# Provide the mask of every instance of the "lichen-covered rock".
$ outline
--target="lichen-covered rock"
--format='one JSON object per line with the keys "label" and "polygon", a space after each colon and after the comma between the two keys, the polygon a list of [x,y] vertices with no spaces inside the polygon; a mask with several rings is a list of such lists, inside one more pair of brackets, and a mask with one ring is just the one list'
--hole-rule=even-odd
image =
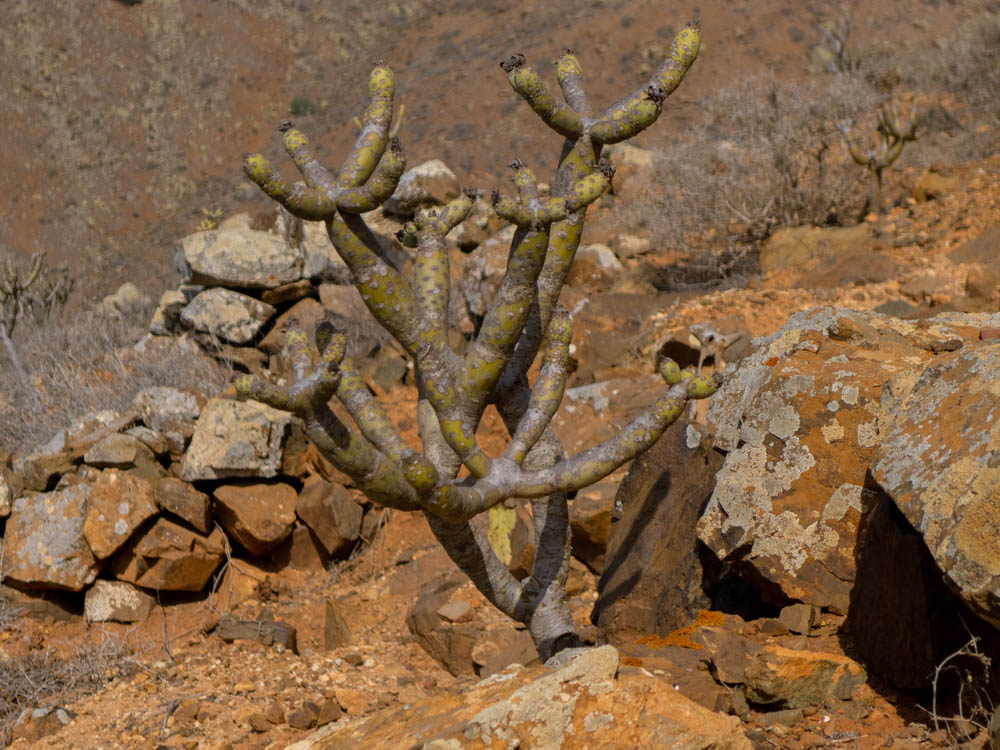
{"label": "lichen-covered rock", "polygon": [[85,483],[79,483],[57,491],[19,498],[15,501],[13,511],[6,524],[4,543],[4,578],[32,587],[66,589],[78,592],[94,581],[100,567],[84,537],[84,525],[91,486]]}
{"label": "lichen-covered rock", "polygon": [[138,476],[115,469],[109,469],[102,472],[91,488],[83,531],[88,544],[97,559],[102,560],[116,552],[143,523],[157,514],[152,484]]}
{"label": "lichen-covered rock", "polygon": [[200,413],[200,405],[197,397],[192,393],[168,386],[153,386],[140,391],[133,401],[133,406],[143,423],[148,427],[164,435],[170,448],[176,449],[179,440],[182,451],[184,441],[192,435]]}
{"label": "lichen-covered rock", "polygon": [[227,289],[213,287],[197,295],[181,312],[180,318],[184,324],[198,331],[209,333],[225,341],[238,345],[244,345],[251,342],[263,326],[276,312],[274,307],[249,296]]}
{"label": "lichen-covered rock", "polygon": [[177,591],[201,591],[224,559],[224,535],[217,527],[207,537],[160,517],[152,527],[143,534],[135,536],[114,559],[111,567],[117,578],[147,589]]}
{"label": "lichen-covered rock", "polygon": [[180,477],[186,481],[240,477],[272,478],[278,474],[281,466],[284,441],[290,429],[291,415],[254,401],[242,402],[216,398],[209,401],[200,417],[184,458]]}
{"label": "lichen-covered rock", "polygon": [[245,484],[223,485],[215,489],[215,514],[227,533],[254,556],[263,556],[273,549],[291,533],[295,520],[296,491],[285,483],[249,483]]}
{"label": "lichen-covered rock", "polygon": [[1000,342],[942,354],[927,363],[908,389],[901,382],[895,392],[892,424],[883,435],[873,457],[872,471],[876,480],[919,533],[953,589],[982,616],[1000,626]]}
{"label": "lichen-covered rock", "polygon": [[155,603],[155,599],[147,593],[124,581],[97,580],[92,587],[87,590],[84,601],[84,617],[89,622],[108,622],[131,623],[144,621],[151,611]]}
{"label": "lichen-covered rock", "polygon": [[196,284],[215,285],[248,288],[274,288],[301,278],[302,258],[298,250],[288,245],[283,238],[267,232],[246,229],[224,229],[196,233],[185,237],[179,242],[177,262],[184,281]]}
{"label": "lichen-covered rock", "polygon": [[155,461],[152,451],[136,438],[120,433],[113,433],[100,440],[88,449],[83,457],[84,463],[99,468],[107,468],[128,469],[144,463],[148,464]]}
{"label": "lichen-covered rock", "polygon": [[915,379],[922,366],[944,347],[977,341],[981,319],[970,315],[937,318],[918,324],[868,312],[821,308],[795,314],[777,333],[756,341],[754,351],[728,372],[726,383],[710,401],[707,419],[715,429],[715,447],[728,452],[712,496],[699,523],[699,537],[718,557],[753,567],[754,576],[768,582],[764,594],[780,592],[778,599],[791,599],[845,613],[856,574],[855,550],[859,524],[873,494],[864,484],[879,441],[895,419],[891,395]]}
{"label": "lichen-covered rock", "polygon": [[455,174],[440,160],[434,159],[422,163],[406,170],[400,179],[397,187],[391,198],[385,202],[383,210],[388,214],[412,216],[417,209],[426,206],[443,205],[461,194],[461,186]]}

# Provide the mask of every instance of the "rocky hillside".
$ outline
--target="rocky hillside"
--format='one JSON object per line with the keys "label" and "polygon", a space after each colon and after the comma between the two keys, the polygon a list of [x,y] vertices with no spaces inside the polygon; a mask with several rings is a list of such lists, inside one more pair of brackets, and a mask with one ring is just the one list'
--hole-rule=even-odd
{"label": "rocky hillside", "polygon": [[[92,361],[74,355],[59,367],[78,379],[79,402],[66,404],[62,421],[49,375],[34,371],[27,386],[10,375],[5,415],[20,402],[39,412],[18,434],[57,422],[0,456],[0,741],[15,747],[389,748],[517,747],[854,748],[1000,747],[1000,143],[979,89],[938,92],[912,85],[904,70],[892,95],[924,113],[924,133],[886,173],[883,210],[872,212],[863,179],[836,139],[794,156],[800,181],[748,217],[769,175],[726,176],[738,165],[780,152],[773,118],[711,137],[713,160],[703,183],[666,181],[672,144],[689,154],[703,144],[681,132],[692,123],[732,121],[698,111],[696,92],[723,84],[739,69],[767,68],[791,83],[841,60],[815,28],[824,11],[800,3],[715,3],[700,9],[707,35],[701,58],[642,147],[615,146],[606,155],[619,171],[590,211],[585,234],[559,301],[574,313],[567,391],[552,426],[571,454],[612,437],[659,395],[658,356],[724,375],[724,387],[707,401],[695,402],[650,452],[578,494],[569,503],[573,542],[567,595],[584,647],[540,663],[528,632],[497,612],[448,558],[422,516],[378,508],[307,440],[301,419],[238,397],[223,384],[234,372],[287,382],[294,377],[285,334],[331,317],[348,335],[367,390],[381,401],[402,439],[417,446],[416,387],[411,363],[375,323],[320,224],[301,223],[238,183],[239,150],[278,151],[270,126],[293,111],[319,149],[341,148],[362,108],[360,80],[374,55],[414,75],[399,99],[410,167],[391,200],[367,217],[387,258],[412,277],[411,254],[394,238],[418,206],[440,206],[468,184],[498,181],[495,161],[517,155],[542,166],[555,163],[553,139],[500,80],[482,85],[512,45],[543,61],[569,44],[586,60],[592,96],[614,96],[647,72],[676,28],[652,3],[598,3],[584,12],[555,5],[360,6],[346,23],[308,15],[298,4],[94,2],[68,8],[58,25],[11,1],[0,13],[10,14],[17,44],[4,48],[5,76],[20,70],[12,140],[31,155],[4,177],[11,202],[9,245],[92,249],[100,272],[79,283],[103,294],[118,288],[86,320],[142,320]],[[497,293],[514,231],[479,200],[471,216],[447,238],[453,289],[450,344],[461,352]],[[906,49],[936,40],[965,70],[995,52],[956,34],[989,5],[961,10],[931,4],[854,13],[853,45],[876,51],[856,63],[868,94],[883,84],[867,73],[892,71],[876,41],[887,27],[898,31],[899,63]],[[512,573],[524,578],[536,557],[530,511],[518,507],[490,541]],[[702,231],[677,230],[669,204],[722,184]],[[807,185],[840,185],[823,221],[793,223]],[[499,455],[509,437],[494,409],[486,410],[477,437],[487,454]],[[79,411],[93,394],[116,392],[113,406]],[[91,62],[99,29],[114,28],[100,61]],[[842,170],[834,183],[818,179],[812,164]],[[751,125],[772,122],[757,152]]]}

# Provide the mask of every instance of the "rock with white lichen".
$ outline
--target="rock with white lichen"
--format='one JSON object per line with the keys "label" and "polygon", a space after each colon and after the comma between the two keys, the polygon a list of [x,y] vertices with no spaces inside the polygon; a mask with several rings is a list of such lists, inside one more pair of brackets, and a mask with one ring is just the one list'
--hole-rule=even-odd
{"label": "rock with white lichen", "polygon": [[[753,352],[735,367],[709,406],[709,420],[715,431],[715,447],[728,452],[712,496],[699,523],[699,537],[720,558],[749,566],[764,583],[763,592],[778,601],[790,598],[846,614],[856,573],[855,550],[859,525],[874,495],[865,475],[888,454],[912,453],[915,446],[885,442],[897,430],[907,421],[903,396],[928,368],[938,368],[942,352],[961,346],[966,370],[982,355],[970,353],[984,344],[977,339],[980,328],[996,324],[973,315],[949,316],[918,323],[867,312],[822,307],[794,315],[776,334],[757,340]],[[978,440],[990,443],[989,426],[983,421]],[[974,459],[987,468],[988,457],[982,452]],[[950,389],[981,388],[973,378],[969,385]],[[940,433],[924,424],[920,429]]]}

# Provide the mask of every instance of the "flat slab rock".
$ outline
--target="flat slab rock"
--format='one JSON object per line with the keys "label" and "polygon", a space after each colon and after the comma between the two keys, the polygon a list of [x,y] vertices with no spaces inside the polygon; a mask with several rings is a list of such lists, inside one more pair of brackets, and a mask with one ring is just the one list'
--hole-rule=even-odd
{"label": "flat slab rock", "polygon": [[319,730],[307,739],[290,746],[289,750],[369,749],[449,748],[532,747],[543,748],[668,747],[680,750],[748,750],[752,747],[735,716],[724,716],[704,708],[675,691],[663,679],[636,671],[618,673],[619,653],[612,646],[564,651],[542,666],[530,669],[515,665],[453,695],[433,697],[405,706],[396,706],[345,725],[342,721]]}
{"label": "flat slab rock", "polygon": [[924,540],[935,561],[952,588],[983,617],[1000,627],[1000,342],[980,347],[967,347],[937,357],[918,374],[909,389],[898,383],[894,420],[873,456],[873,475]]}

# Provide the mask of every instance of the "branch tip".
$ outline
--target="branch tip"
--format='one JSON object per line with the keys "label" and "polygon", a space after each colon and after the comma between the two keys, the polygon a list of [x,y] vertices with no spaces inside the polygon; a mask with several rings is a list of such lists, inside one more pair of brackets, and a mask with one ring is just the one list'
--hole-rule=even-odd
{"label": "branch tip", "polygon": [[521,53],[516,53],[507,58],[507,59],[500,62],[500,67],[508,74],[526,65],[526,61],[525,56]]}
{"label": "branch tip", "polygon": [[655,104],[662,104],[665,100],[667,95],[665,90],[661,87],[657,85],[649,85],[644,89],[644,93],[648,99],[652,100]]}

